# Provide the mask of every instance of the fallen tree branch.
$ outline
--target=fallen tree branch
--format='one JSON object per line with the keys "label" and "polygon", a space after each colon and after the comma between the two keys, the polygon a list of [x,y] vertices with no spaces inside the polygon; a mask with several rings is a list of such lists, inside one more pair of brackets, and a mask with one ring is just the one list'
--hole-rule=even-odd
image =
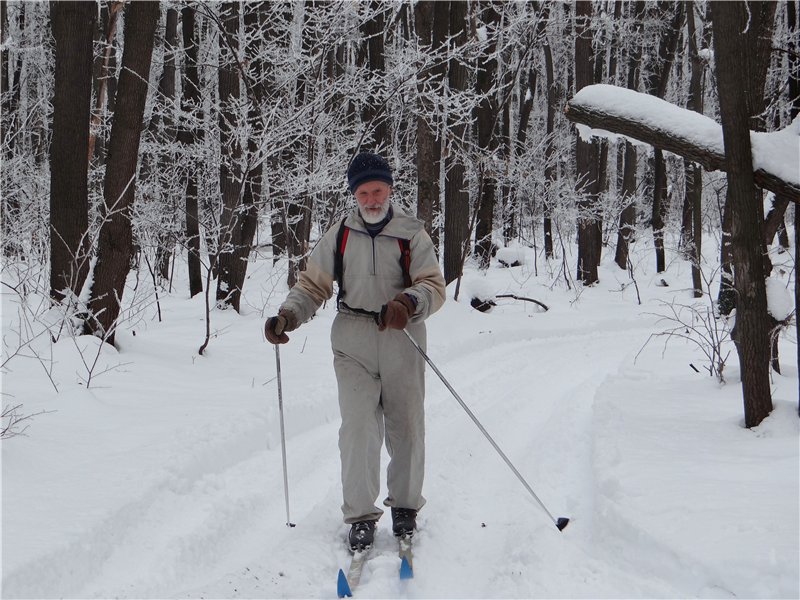
{"label": "fallen tree branch", "polygon": [[544,311],[548,311],[549,307],[543,303],[537,300],[531,298],[523,297],[512,294],[503,294],[499,295],[496,295],[496,298],[510,298],[518,300],[526,301],[534,303],[544,309]]}
{"label": "fallen tree branch", "polygon": [[[725,160],[721,126],[717,125],[719,129],[718,144],[701,144],[701,136],[695,135],[696,131],[683,131],[678,127],[672,127],[652,120],[646,110],[620,110],[597,101],[585,101],[583,97],[576,95],[565,107],[565,115],[571,121],[591,128],[625,136],[686,158],[699,164],[709,171],[725,171]],[[754,178],[756,185],[796,203],[800,203],[800,185],[794,182],[788,181],[776,174],[754,165]],[[632,91],[618,88],[619,96],[627,101],[632,94],[640,95],[643,103],[653,104],[654,99],[662,102],[665,110],[684,110],[665,101]],[[613,86],[603,86],[603,93]],[[714,125],[709,118],[698,116]]]}

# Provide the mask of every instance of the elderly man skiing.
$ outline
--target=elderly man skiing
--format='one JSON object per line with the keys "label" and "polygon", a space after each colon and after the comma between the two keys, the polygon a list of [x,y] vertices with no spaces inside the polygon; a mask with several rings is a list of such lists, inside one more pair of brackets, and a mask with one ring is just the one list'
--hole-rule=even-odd
{"label": "elderly man skiing", "polygon": [[311,318],[322,303],[333,295],[333,281],[338,282],[337,315],[332,326],[331,339],[342,423],[339,434],[342,473],[344,522],[351,525],[348,540],[351,551],[363,551],[373,545],[377,522],[384,512],[376,504],[380,490],[380,457],[384,436],[390,459],[387,472],[388,495],[383,504],[391,508],[394,534],[399,537],[414,535],[417,512],[425,502],[422,492],[424,469],[424,360],[402,332],[405,328],[423,348],[427,337],[424,320],[441,307],[445,299],[445,284],[431,240],[420,221],[400,211],[391,202],[393,179],[389,164],[379,155],[363,152],[354,158],[347,171],[348,186],[358,202],[358,209],[325,233],[309,257],[308,264],[275,316],[266,320],[265,335],[272,344],[287,343],[289,333]]}

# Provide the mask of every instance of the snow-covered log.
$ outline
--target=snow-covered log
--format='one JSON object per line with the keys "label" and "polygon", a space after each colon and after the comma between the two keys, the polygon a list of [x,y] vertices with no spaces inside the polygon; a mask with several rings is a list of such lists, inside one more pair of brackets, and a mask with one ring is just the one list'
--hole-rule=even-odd
{"label": "snow-covered log", "polygon": [[[709,117],[681,108],[659,98],[616,86],[598,84],[583,88],[566,104],[565,113],[568,119],[591,130],[581,130],[582,135],[608,137],[610,133],[624,136],[676,154],[701,164],[707,171],[725,170],[724,149],[721,126]],[[800,201],[800,116],[784,130],[770,133],[751,132],[751,140],[755,183],[761,187],[796,202]]]}

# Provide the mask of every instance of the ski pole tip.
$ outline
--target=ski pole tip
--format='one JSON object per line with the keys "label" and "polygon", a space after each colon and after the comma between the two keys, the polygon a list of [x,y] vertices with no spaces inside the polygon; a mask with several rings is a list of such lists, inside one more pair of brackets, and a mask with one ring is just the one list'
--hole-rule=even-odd
{"label": "ski pole tip", "polygon": [[559,531],[563,531],[565,527],[569,524],[570,519],[562,517],[557,519],[556,523],[555,523]]}

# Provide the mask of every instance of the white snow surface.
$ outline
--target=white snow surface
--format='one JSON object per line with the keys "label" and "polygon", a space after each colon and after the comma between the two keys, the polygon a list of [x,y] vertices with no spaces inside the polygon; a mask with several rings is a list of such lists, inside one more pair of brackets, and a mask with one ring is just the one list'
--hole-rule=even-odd
{"label": "white snow surface", "polygon": [[794,309],[794,301],[791,292],[787,289],[785,281],[778,276],[772,276],[766,279],[766,287],[768,307],[768,311],[776,320],[781,321],[787,319]]}
{"label": "white snow surface", "polygon": [[[569,103],[600,110],[621,118],[627,118],[647,123],[654,128],[675,135],[696,145],[717,153],[724,153],[722,126],[712,119],[696,112],[680,107],[654,96],[607,84],[596,84],[582,88]],[[800,115],[788,127],[776,132],[751,132],[751,140],[754,170],[761,169],[800,187]],[[614,134],[580,126],[581,136],[618,137]]]}
{"label": "white snow surface", "polygon": [[[686,286],[659,287],[665,275],[638,271],[641,306],[627,274],[606,261],[599,285],[576,292],[544,274],[553,270],[531,258],[517,268],[467,269],[474,288],[535,298],[551,307],[547,313],[530,303],[502,299],[490,314],[471,310],[466,292],[456,303],[452,297],[428,323],[428,353],[552,513],[572,520],[562,533],[529,495],[431,370],[427,370],[427,504],[419,515],[414,579],[401,583],[388,515],[380,522],[375,553],[365,569],[358,598],[794,598],[799,595],[798,444],[796,341],[790,333],[780,336],[783,375],[773,374],[774,412],[756,429],[744,429],[738,364],[732,352],[722,386],[703,369],[703,355],[692,343],[648,336],[663,329],[664,302],[692,303],[689,265],[673,260],[667,277]],[[347,565],[337,442],[338,408],[329,337],[334,310],[331,302],[280,347],[292,529],[286,526],[274,347],[264,341],[262,326],[285,295],[284,272],[266,259],[251,264],[243,313],[213,310],[211,343],[204,357],[196,353],[204,337],[204,298],[178,293],[161,296],[162,322],[156,320],[154,304],[117,333],[118,351],[89,337],[63,338],[52,346],[45,335],[31,345],[43,360],[16,356],[3,369],[3,405],[18,404],[33,418],[25,435],[2,441],[2,597],[7,598],[335,598],[337,571]],[[2,319],[6,355],[19,325],[17,297],[4,286]],[[99,358],[88,390],[85,379],[95,357]]]}

